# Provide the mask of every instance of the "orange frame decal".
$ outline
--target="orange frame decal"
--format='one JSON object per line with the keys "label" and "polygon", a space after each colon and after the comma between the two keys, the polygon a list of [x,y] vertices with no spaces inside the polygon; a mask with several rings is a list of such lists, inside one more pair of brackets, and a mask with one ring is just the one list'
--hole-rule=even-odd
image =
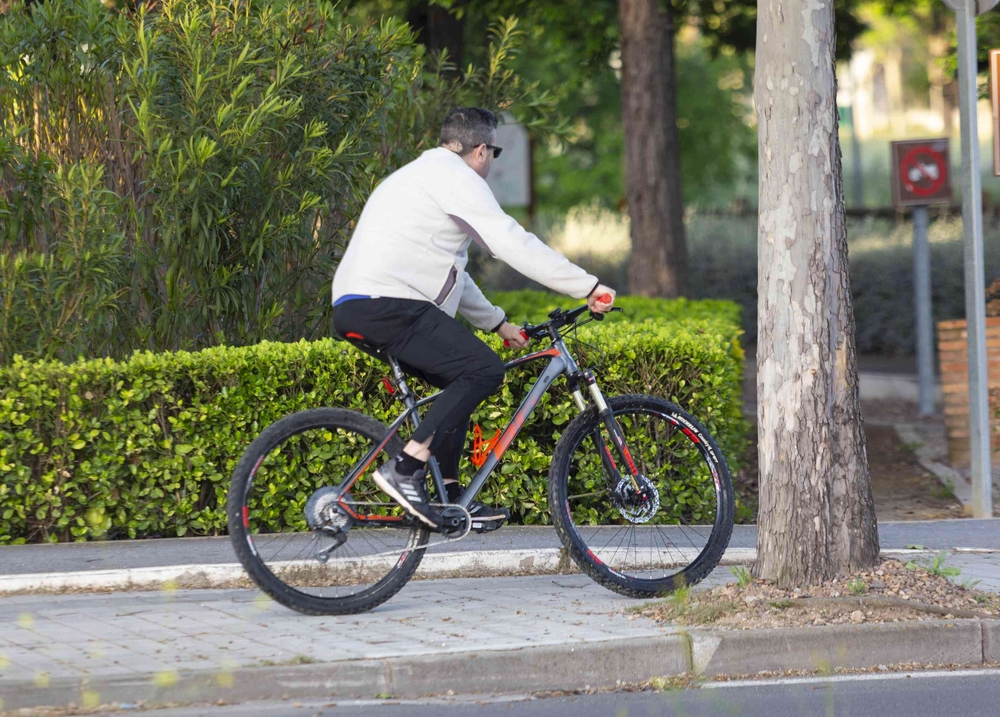
{"label": "orange frame decal", "polygon": [[500,432],[499,428],[489,440],[484,442],[481,428],[477,423],[473,430],[473,451],[471,461],[476,468],[481,468],[486,461],[488,455],[496,444],[500,437]]}

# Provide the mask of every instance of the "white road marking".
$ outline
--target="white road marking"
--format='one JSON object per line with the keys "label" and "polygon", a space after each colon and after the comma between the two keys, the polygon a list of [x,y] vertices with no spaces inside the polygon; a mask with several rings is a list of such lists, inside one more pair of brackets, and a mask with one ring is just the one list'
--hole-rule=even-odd
{"label": "white road marking", "polygon": [[779,678],[766,678],[712,682],[706,682],[699,685],[703,689],[718,689],[740,687],[836,683],[866,681],[912,679],[923,679],[949,677],[1000,676],[1000,669],[994,668],[966,669],[957,668],[953,670],[943,670],[851,673],[842,674]]}

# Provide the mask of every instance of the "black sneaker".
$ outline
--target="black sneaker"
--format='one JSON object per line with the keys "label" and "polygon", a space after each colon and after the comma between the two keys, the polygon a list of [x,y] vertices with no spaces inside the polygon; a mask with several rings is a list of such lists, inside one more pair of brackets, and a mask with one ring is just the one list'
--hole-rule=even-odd
{"label": "black sneaker", "polygon": [[492,532],[501,527],[510,517],[510,513],[508,509],[502,507],[498,508],[473,500],[467,508],[472,519],[472,530],[478,533]]}
{"label": "black sneaker", "polygon": [[390,460],[373,474],[374,482],[395,501],[409,513],[434,529],[439,529],[441,525],[441,516],[429,503],[426,481],[425,477],[426,471],[422,469],[411,475],[405,475],[397,471],[396,460]]}

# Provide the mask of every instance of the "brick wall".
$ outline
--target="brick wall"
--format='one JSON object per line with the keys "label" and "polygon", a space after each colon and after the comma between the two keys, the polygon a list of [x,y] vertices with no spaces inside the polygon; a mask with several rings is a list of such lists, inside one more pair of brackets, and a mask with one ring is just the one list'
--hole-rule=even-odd
{"label": "brick wall", "polygon": [[[937,322],[938,346],[945,419],[950,461],[953,466],[968,466],[970,462],[969,443],[969,404],[968,383],[967,332],[965,319]],[[991,418],[991,442],[994,455],[1000,448],[1000,421],[996,418],[1000,404],[1000,317],[986,317],[986,341],[989,381],[989,399]]]}

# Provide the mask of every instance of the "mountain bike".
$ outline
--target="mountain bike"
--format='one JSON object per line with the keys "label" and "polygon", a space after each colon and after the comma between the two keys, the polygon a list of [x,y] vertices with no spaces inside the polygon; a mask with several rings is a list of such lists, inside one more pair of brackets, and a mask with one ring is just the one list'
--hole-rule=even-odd
{"label": "mountain bike", "polygon": [[456,504],[448,504],[441,473],[433,458],[428,464],[433,491],[444,524],[435,532],[409,516],[374,485],[373,470],[402,451],[401,428],[419,426],[421,410],[440,394],[419,398],[411,391],[397,360],[366,344],[358,334],[346,338],[358,348],[376,356],[390,366],[393,378],[383,377],[385,389],[402,404],[404,411],[388,426],[360,412],[339,408],[318,408],[292,413],[269,426],[250,444],[233,472],[227,507],[229,531],[236,553],[252,580],[266,593],[285,606],[306,614],[350,614],[370,610],[394,596],[413,576],[429,546],[466,537],[473,526],[466,508],[481,490],[543,396],[561,376],[578,412],[558,441],[550,463],[548,492],[550,517],[563,546],[580,569],[603,586],[623,595],[638,598],[656,597],[702,580],[717,566],[730,540],[734,515],[731,473],[716,441],[695,417],[666,399],[639,394],[604,397],[592,369],[580,367],[567,345],[580,325],[604,318],[582,306],[569,310],[555,309],[543,324],[523,326],[527,339],[546,342],[545,347],[504,364],[508,372],[536,361],[546,362],[507,426],[480,455],[478,470]]}

